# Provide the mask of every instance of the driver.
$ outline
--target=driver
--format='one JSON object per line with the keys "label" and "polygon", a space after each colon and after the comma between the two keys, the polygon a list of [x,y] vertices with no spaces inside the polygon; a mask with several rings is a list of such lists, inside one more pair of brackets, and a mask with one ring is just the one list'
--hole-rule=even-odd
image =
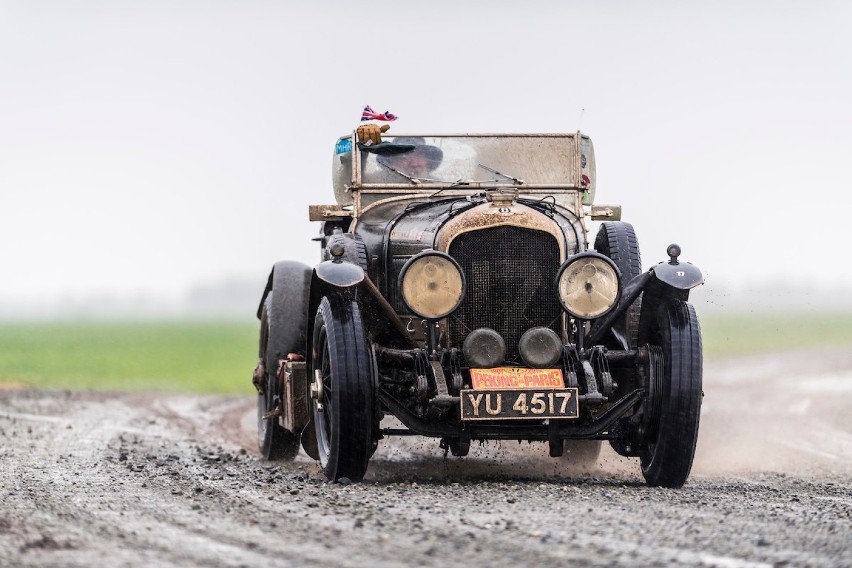
{"label": "driver", "polygon": [[389,155],[384,157],[391,166],[409,176],[416,178],[428,178],[434,170],[439,167],[443,159],[443,151],[436,146],[427,145],[423,137],[398,137],[392,140],[394,144],[414,145],[414,149],[397,154]]}

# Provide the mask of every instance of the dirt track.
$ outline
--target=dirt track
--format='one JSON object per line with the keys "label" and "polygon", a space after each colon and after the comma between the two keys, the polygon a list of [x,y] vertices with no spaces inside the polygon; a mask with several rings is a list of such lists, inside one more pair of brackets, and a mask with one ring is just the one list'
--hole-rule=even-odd
{"label": "dirt track", "polygon": [[510,443],[474,447],[467,459],[445,458],[436,441],[383,440],[362,485],[327,485],[313,462],[302,454],[293,463],[266,463],[257,457],[254,438],[254,400],[250,398],[17,391],[0,391],[0,565],[134,565],[407,566],[460,564],[501,566],[556,565],[852,566],[852,352],[848,350],[707,362],[705,370],[705,398],[698,454],[690,483],[682,490],[649,489],[642,484],[637,464],[605,450],[591,468],[547,457],[544,446]]}

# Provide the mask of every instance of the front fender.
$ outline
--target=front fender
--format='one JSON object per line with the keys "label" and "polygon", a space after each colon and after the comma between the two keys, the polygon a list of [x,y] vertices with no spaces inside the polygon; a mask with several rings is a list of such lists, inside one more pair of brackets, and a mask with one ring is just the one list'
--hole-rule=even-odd
{"label": "front fender", "polygon": [[306,354],[309,364],[312,358],[312,341],[315,315],[323,296],[335,293],[358,302],[366,332],[371,340],[388,347],[399,348],[410,348],[414,346],[404,324],[361,267],[345,261],[327,261],[315,266],[311,279],[308,312],[307,348]]}
{"label": "front fender", "polygon": [[333,261],[329,260],[317,265],[314,269],[312,281],[312,288],[315,282],[320,281],[324,284],[337,288],[346,289],[359,284],[365,277],[364,270],[360,267],[347,261]]}
{"label": "front fender", "polygon": [[689,297],[690,290],[704,282],[703,275],[697,267],[689,263],[675,261],[656,265],[649,271],[653,276],[644,292],[640,317],[640,337],[648,337],[649,327],[656,319],[656,312],[661,309],[667,304],[680,301],[687,302]]}
{"label": "front fender", "polygon": [[660,303],[671,300],[688,301],[689,290],[705,282],[700,269],[690,263],[676,262],[661,263],[635,278],[624,287],[618,307],[596,323],[587,339],[590,345],[601,341],[604,335],[638,297],[642,294],[642,313],[651,310],[655,310]]}
{"label": "front fender", "polygon": [[654,273],[656,279],[665,285],[678,290],[689,290],[703,283],[704,279],[700,269],[690,263],[678,262],[677,264],[667,263],[660,263],[651,269]]}
{"label": "front fender", "polygon": [[[354,297],[356,286],[365,280],[366,275],[361,267],[345,261],[330,261],[321,263],[315,267],[311,276],[308,309],[308,330],[307,335],[309,344],[312,336],[315,315],[323,297],[332,293],[338,293],[350,298]],[[310,344],[306,354],[310,355]]]}
{"label": "front fender", "polygon": [[648,301],[653,302],[657,300],[664,301],[668,300],[687,301],[691,289],[705,282],[701,271],[694,265],[682,262],[674,263],[669,262],[659,264],[650,269],[651,278],[643,294],[643,302]]}

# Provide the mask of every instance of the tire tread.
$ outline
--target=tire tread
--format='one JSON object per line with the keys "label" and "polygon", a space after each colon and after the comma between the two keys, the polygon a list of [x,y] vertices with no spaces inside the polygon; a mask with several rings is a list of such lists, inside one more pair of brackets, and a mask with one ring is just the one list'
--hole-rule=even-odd
{"label": "tire tread", "polygon": [[[596,236],[594,247],[596,251],[607,256],[615,263],[622,275],[622,286],[626,285],[642,273],[641,256],[638,241],[633,226],[626,222],[603,222],[600,227]],[[639,326],[642,296],[639,296],[616,325],[625,335],[629,348],[635,348],[638,344]]]}
{"label": "tire tread", "polygon": [[656,442],[652,452],[648,451],[642,455],[642,472],[649,485],[676,488],[682,487],[689,476],[694,458],[698,432],[702,399],[702,377],[703,359],[700,326],[693,306],[684,301],[663,303],[658,312],[660,330],[663,334],[663,340],[669,342],[669,351],[665,345],[667,377],[671,380],[665,380],[661,414],[655,435]]}
{"label": "tire tread", "polygon": [[359,482],[365,474],[372,451],[372,423],[374,399],[372,388],[370,353],[365,334],[358,304],[339,295],[326,296],[321,302],[317,316],[317,325],[324,325],[326,332],[327,350],[324,355],[330,358],[332,377],[332,407],[339,423],[331,423],[332,432],[328,458],[323,472],[330,481],[336,481],[344,477]]}

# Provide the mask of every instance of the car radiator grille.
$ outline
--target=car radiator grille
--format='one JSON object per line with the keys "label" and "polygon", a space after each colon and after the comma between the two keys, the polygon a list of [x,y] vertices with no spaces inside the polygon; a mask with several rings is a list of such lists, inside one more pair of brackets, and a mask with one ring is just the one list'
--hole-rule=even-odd
{"label": "car radiator grille", "polygon": [[517,359],[517,344],[522,334],[531,327],[544,326],[560,332],[561,312],[556,295],[555,280],[560,260],[558,244],[554,236],[541,231],[505,226],[463,233],[451,243],[449,254],[457,260],[464,272],[467,286],[465,298],[458,311],[449,318],[449,331],[452,345],[460,346],[469,331],[482,327],[488,327],[497,331],[506,340],[508,360]]}

